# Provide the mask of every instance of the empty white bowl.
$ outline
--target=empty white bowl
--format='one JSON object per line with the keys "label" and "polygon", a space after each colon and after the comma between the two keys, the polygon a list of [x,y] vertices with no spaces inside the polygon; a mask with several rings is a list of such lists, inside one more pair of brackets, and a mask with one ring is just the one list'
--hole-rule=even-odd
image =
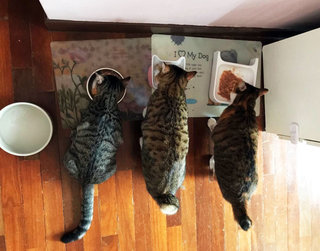
{"label": "empty white bowl", "polygon": [[53,129],[51,120],[47,113],[40,107],[31,103],[23,102],[17,102],[4,107],[0,112],[0,146],[4,151],[17,156],[27,156],[35,154],[44,149],[48,144],[52,136]]}

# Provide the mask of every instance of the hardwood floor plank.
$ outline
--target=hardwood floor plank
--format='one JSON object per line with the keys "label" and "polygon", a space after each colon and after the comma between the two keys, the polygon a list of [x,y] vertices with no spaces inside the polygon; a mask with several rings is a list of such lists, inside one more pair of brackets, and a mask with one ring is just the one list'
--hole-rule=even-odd
{"label": "hardwood floor plank", "polygon": [[51,38],[51,32],[47,30],[44,24],[44,14],[41,6],[38,1],[29,1],[29,12],[30,28],[31,44],[32,54],[33,74],[36,87],[40,91],[55,91],[55,87],[53,77],[52,59],[50,46]]}
{"label": "hardwood floor plank", "polygon": [[59,135],[58,121],[57,114],[58,110],[56,110],[56,104],[55,93],[52,92],[48,93],[38,93],[37,97],[36,104],[43,108],[48,114],[52,120],[53,128],[53,134],[51,139],[49,143],[44,150],[40,152],[41,169],[42,175],[42,179],[45,181],[57,180],[61,180],[61,173],[60,162],[62,162],[62,158],[60,161],[59,150]]}
{"label": "hardwood floor plank", "polygon": [[12,72],[12,77],[14,93],[14,101],[17,102],[29,102],[33,103],[35,102],[37,97],[36,92],[37,94],[36,89],[34,85],[32,73],[32,69],[30,68],[26,68],[22,69],[13,69]]}
{"label": "hardwood floor plank", "polygon": [[5,232],[4,234],[4,224],[3,220],[2,205],[1,195],[2,191],[1,186],[0,187],[0,236],[4,236]]}
{"label": "hardwood floor plank", "polygon": [[2,251],[6,251],[5,236],[0,236],[0,250]]}
{"label": "hardwood floor plank", "polygon": [[0,21],[0,35],[1,33],[0,40],[0,91],[1,89],[0,96],[0,109],[9,104],[12,103],[13,99],[12,76],[11,73],[11,58],[10,49],[9,30],[9,26],[7,21]]}
{"label": "hardwood floor plank", "polygon": [[[65,168],[61,168],[61,176],[63,203],[63,211],[64,219],[65,231],[70,231],[76,227],[77,227],[80,221],[81,215],[81,187],[78,181],[71,177]],[[78,251],[83,250],[83,239],[70,243],[66,245],[68,251],[74,251],[72,250]]]}
{"label": "hardwood floor plank", "polygon": [[212,204],[211,208],[212,212],[212,244],[213,250],[224,250],[224,204],[222,194],[219,187],[216,177],[212,183]]}
{"label": "hardwood floor plank", "polygon": [[193,142],[194,138],[194,129],[193,131],[194,123],[194,119],[188,119],[188,126],[190,138],[189,143],[189,152],[187,156],[187,160],[186,175],[182,188],[180,188],[181,199],[180,203],[181,217],[182,239],[183,250],[193,251],[197,249],[197,232],[196,213],[195,190],[195,180],[194,171],[195,167],[194,158],[194,146]]}
{"label": "hardwood floor plank", "polygon": [[[119,245],[119,239],[118,235],[110,235],[112,236],[108,236],[102,237],[102,251],[118,251]],[[137,250],[139,250],[138,248]]]}
{"label": "hardwood floor plank", "polygon": [[28,11],[26,11],[27,5],[27,1],[23,0],[9,0],[9,18],[10,38],[12,61],[12,66],[15,70],[15,68],[32,68],[31,51],[31,47],[29,27],[29,20]]}
{"label": "hardwood floor plank", "polygon": [[106,236],[116,235],[118,232],[118,224],[117,217],[118,219],[117,210],[117,199],[116,190],[115,175],[111,177],[106,181],[101,184],[98,185],[99,190],[100,210],[100,222],[101,234],[104,238]]}
{"label": "hardwood floor plank", "polygon": [[319,249],[320,241],[320,230],[319,226],[320,218],[320,204],[313,204],[312,209],[312,226],[311,224],[312,230],[311,249],[312,251],[316,251]]}
{"label": "hardwood floor plank", "polygon": [[5,238],[6,250],[9,251],[25,251],[26,249],[25,242],[26,244],[26,230],[24,224],[24,216],[23,207],[24,206],[20,205],[18,206],[14,206],[7,208],[3,208],[3,214],[5,226]]}
{"label": "hardwood floor plank", "polygon": [[287,176],[287,180],[288,202],[287,200],[288,206],[287,210],[288,218],[288,224],[287,228],[288,234],[288,251],[295,250],[300,246],[299,241],[299,235],[300,237],[299,228],[300,218],[299,205],[299,201],[297,181],[297,172],[296,174],[297,166],[297,158],[296,160],[297,152],[297,146],[289,143],[287,155],[289,156],[288,161],[288,165]]}
{"label": "hardwood floor plank", "polygon": [[116,172],[116,189],[118,202],[117,204],[117,208],[119,220],[119,250],[128,251],[135,250],[135,234],[134,211],[133,199],[132,184],[132,170],[124,170]]}
{"label": "hardwood floor plank", "polygon": [[238,250],[238,237],[239,239],[238,232],[238,223],[235,221],[231,204],[225,200],[224,201],[224,228],[225,236],[224,234],[225,244],[225,250]]}
{"label": "hardwood floor plank", "polygon": [[132,172],[133,180],[133,190],[134,208],[135,236],[136,246],[136,250],[147,251],[152,250],[151,231],[150,212],[148,202],[150,196],[147,191],[145,183],[142,172],[141,162],[140,158],[139,158]]}
{"label": "hardwood floor plank", "polygon": [[252,230],[250,228],[248,231],[244,231],[241,229],[240,228],[238,232],[239,234],[239,251],[250,251],[251,249],[251,234]]}
{"label": "hardwood floor plank", "polygon": [[287,226],[287,167],[287,141],[278,139],[279,143],[275,146],[275,167],[276,167],[274,180],[275,188],[275,203],[276,205],[275,210],[276,220],[275,224],[276,246],[277,250],[287,250],[288,248],[287,239],[288,241]]}
{"label": "hardwood floor plank", "polygon": [[167,228],[167,250],[170,251],[182,251],[182,233],[181,226],[173,226]]}
{"label": "hardwood floor plank", "polygon": [[20,161],[20,168],[21,182],[22,186],[21,188],[23,196],[24,220],[27,231],[25,232],[26,240],[25,244],[26,248],[35,248],[41,250],[45,250],[46,246],[45,237],[44,207],[42,192],[42,188],[40,168],[40,160],[26,160],[24,161]]}
{"label": "hardwood floor plank", "polygon": [[2,189],[2,208],[10,208],[16,206],[21,206],[22,204],[21,188],[20,175],[19,166],[17,160],[17,158],[12,155],[6,153],[1,150],[0,153],[0,163],[3,163],[0,166],[1,185]]}
{"label": "hardwood floor plank", "polygon": [[196,220],[197,224],[197,246],[198,250],[212,250],[212,240],[211,231],[213,222],[212,217],[212,198],[213,184],[209,180],[209,158],[207,158],[209,153],[209,130],[207,126],[207,118],[198,118],[194,120],[194,135],[198,135],[194,139],[193,144],[197,146],[194,149],[194,162],[197,163],[197,168],[195,168],[195,186],[196,208],[197,216]]}
{"label": "hardwood floor plank", "polygon": [[151,232],[152,250],[155,251],[166,251],[167,249],[167,234],[166,217],[160,210],[158,205],[150,195],[148,201],[150,213],[151,228]]}
{"label": "hardwood floor plank", "polygon": [[44,181],[43,184],[44,209],[45,215],[46,237],[46,246],[48,251],[65,251],[65,245],[59,240],[64,232],[63,208],[62,201],[62,197],[61,180],[53,180],[51,181]]}
{"label": "hardwood floor plank", "polygon": [[84,236],[83,241],[84,250],[87,251],[94,251],[101,250],[101,235],[100,224],[99,205],[99,200],[98,196],[94,196],[94,210],[92,223],[86,235]]}
{"label": "hardwood floor plank", "polygon": [[0,12],[0,20],[7,20],[8,18],[8,0],[0,0],[0,7],[1,5]]}
{"label": "hardwood floor plank", "polygon": [[264,213],[263,211],[264,217],[263,216],[264,226],[263,230],[264,236],[264,240],[265,244],[274,244],[276,239],[275,230],[276,225],[275,224],[276,219],[275,212],[275,204],[274,199],[275,201],[274,180],[274,176],[272,175],[264,175],[264,190],[263,194],[264,206]]}
{"label": "hardwood floor plank", "polygon": [[251,232],[251,249],[254,251],[264,251],[264,235],[263,228],[264,224],[263,217],[263,195],[261,194],[254,194],[252,197],[250,203],[249,201],[248,211],[253,222]]}

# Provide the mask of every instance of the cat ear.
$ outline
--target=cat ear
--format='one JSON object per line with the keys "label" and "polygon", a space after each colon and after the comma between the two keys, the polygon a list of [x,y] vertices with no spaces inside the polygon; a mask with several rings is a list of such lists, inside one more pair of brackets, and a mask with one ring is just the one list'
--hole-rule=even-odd
{"label": "cat ear", "polygon": [[266,92],[267,94],[269,90],[264,88],[265,89],[260,89],[259,92],[259,96],[262,96],[266,94]]}
{"label": "cat ear", "polygon": [[94,74],[96,74],[97,84],[102,84],[104,80],[104,77],[101,75],[97,73]]}
{"label": "cat ear", "polygon": [[170,67],[165,63],[163,61],[162,66],[162,73],[166,73],[170,71]]}
{"label": "cat ear", "polygon": [[127,77],[121,80],[124,86],[126,87],[128,85],[131,78],[130,76]]}
{"label": "cat ear", "polygon": [[247,89],[247,86],[245,82],[241,82],[241,84],[240,82],[236,88],[235,92],[238,94],[238,93],[242,92]]}
{"label": "cat ear", "polygon": [[192,72],[187,72],[186,75],[188,81],[192,79],[197,73],[196,71],[190,71]]}

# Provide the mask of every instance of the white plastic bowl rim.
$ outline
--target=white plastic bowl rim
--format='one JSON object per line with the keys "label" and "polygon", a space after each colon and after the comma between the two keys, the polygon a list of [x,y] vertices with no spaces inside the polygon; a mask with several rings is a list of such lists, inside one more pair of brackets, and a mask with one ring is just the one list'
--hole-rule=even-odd
{"label": "white plastic bowl rim", "polygon": [[[124,79],[123,75],[121,73],[114,69],[112,68],[105,67],[97,69],[91,73],[87,80],[86,86],[86,90],[88,95],[91,100],[93,100],[92,96],[91,95],[89,89],[89,81],[93,75],[99,71],[104,70],[108,70],[113,71],[117,74],[123,79]],[[117,103],[119,104],[124,98],[126,94],[126,87],[124,93],[122,96],[118,101]]]}
{"label": "white plastic bowl rim", "polygon": [[48,138],[44,145],[37,150],[29,153],[20,153],[14,152],[6,148],[5,146],[1,145],[0,144],[0,148],[7,152],[8,153],[17,156],[30,156],[38,153],[44,149],[49,143],[52,137],[53,131],[53,127],[51,119],[45,110],[40,107],[39,106],[32,103],[26,102],[16,102],[6,106],[2,109],[0,111],[0,119],[4,113],[9,109],[15,106],[26,105],[28,105],[34,107],[42,112],[48,120],[49,124],[49,133]]}

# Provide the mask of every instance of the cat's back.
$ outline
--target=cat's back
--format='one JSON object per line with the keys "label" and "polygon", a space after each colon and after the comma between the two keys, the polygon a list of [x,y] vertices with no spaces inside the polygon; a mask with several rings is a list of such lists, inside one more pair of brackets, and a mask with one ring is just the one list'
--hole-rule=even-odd
{"label": "cat's back", "polygon": [[187,154],[189,141],[188,134],[188,125],[187,120],[188,116],[186,103],[183,97],[174,98],[172,97],[168,97],[163,93],[156,90],[151,97],[149,101],[146,116],[142,123],[142,127],[144,151],[152,151],[163,152],[159,155],[163,156],[160,159],[164,157],[164,155],[174,155],[178,158],[182,158]]}
{"label": "cat's back", "polygon": [[240,196],[244,192],[248,192],[257,182],[255,163],[257,143],[258,131],[255,115],[249,115],[245,110],[228,107],[222,115],[212,133],[212,137],[214,144],[214,150],[215,170],[218,181],[224,197],[228,198],[229,196],[234,197]]}

